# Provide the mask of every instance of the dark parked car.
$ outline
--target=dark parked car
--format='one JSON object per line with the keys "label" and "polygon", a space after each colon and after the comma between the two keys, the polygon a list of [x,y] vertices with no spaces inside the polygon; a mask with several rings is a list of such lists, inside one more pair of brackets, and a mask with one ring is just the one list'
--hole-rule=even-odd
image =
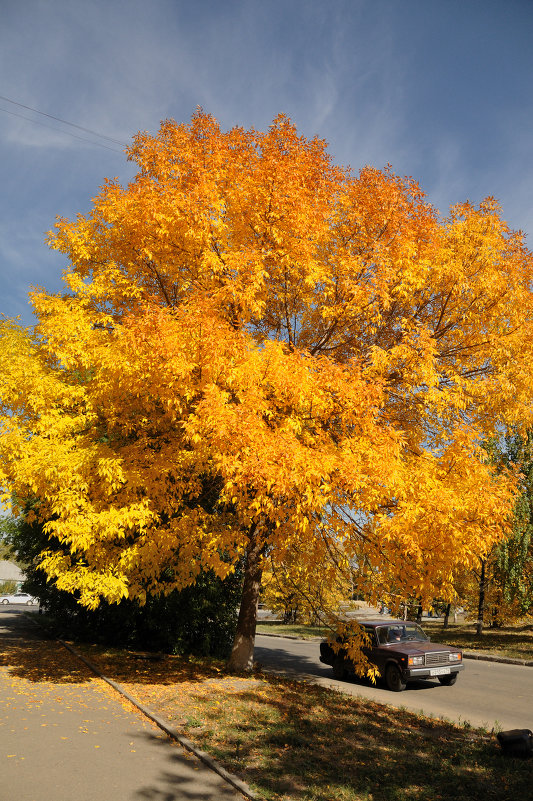
{"label": "dark parked car", "polygon": [[[388,688],[394,691],[403,691],[408,680],[428,679],[437,678],[442,685],[452,685],[456,682],[458,674],[463,668],[462,653],[460,649],[432,642],[417,624],[401,620],[382,621],[366,621],[361,624],[369,639],[369,645],[363,649],[370,662],[377,667]],[[323,641],[320,645],[320,661],[332,667],[335,678],[342,679],[355,672],[354,667],[344,650],[335,653],[329,641]]]}

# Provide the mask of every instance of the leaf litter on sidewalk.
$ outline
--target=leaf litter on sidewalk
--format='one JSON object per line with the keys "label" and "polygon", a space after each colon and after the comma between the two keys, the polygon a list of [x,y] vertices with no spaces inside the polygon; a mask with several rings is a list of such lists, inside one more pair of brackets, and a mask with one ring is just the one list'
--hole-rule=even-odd
{"label": "leaf litter on sidewalk", "polygon": [[[75,735],[98,737],[99,733],[93,719],[94,703],[97,713],[103,713],[99,723],[105,727],[126,710],[141,720],[143,728],[153,729],[154,724],[140,715],[136,707],[113,690],[106,682],[94,675],[85,664],[55,641],[23,640],[7,637],[0,640],[0,726],[6,733],[5,743],[11,742],[14,734],[20,734],[31,729],[43,729],[50,737],[54,731],[58,743],[66,743]],[[71,711],[83,715],[75,725],[64,730],[60,724],[61,716]],[[3,753],[0,757],[12,760],[25,760],[25,753]],[[100,743],[92,743],[93,748],[100,748]],[[19,738],[19,746],[25,742]]]}

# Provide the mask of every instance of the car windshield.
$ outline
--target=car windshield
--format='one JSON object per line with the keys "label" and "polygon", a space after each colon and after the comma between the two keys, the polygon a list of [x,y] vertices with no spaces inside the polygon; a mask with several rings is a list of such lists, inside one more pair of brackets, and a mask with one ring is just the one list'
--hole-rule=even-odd
{"label": "car windshield", "polygon": [[428,637],[419,626],[413,623],[407,623],[403,624],[397,624],[386,626],[380,626],[377,630],[377,636],[379,644],[385,644],[397,642],[414,641],[427,641]]}

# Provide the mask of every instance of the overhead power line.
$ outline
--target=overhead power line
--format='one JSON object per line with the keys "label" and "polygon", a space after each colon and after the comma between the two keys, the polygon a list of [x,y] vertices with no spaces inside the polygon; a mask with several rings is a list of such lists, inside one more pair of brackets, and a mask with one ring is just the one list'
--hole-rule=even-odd
{"label": "overhead power line", "polygon": [[[119,140],[97,132],[87,128],[68,121],[53,115],[23,104],[0,95],[0,100],[7,102],[24,109],[56,121],[73,128],[116,144],[126,148],[127,144]],[[101,143],[97,142],[77,136],[68,131],[61,131],[61,129],[54,128],[44,125],[47,127],[57,131],[65,133],[76,138],[114,150],[116,148],[111,148]],[[18,114],[16,112],[7,110],[0,107],[0,111],[26,120],[38,124],[43,125],[43,124],[26,116]]]}
{"label": "overhead power line", "polygon": [[112,151],[117,153],[122,152],[116,148],[111,147],[103,143],[79,136],[69,131],[62,130],[33,119],[29,117],[22,115],[4,108],[0,107],[0,111],[15,117],[32,122],[33,124],[41,126],[60,134],[64,134],[72,137]]}

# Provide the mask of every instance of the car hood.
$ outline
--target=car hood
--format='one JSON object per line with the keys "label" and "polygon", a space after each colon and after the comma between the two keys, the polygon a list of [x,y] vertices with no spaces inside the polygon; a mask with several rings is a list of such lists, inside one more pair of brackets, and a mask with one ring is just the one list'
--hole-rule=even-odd
{"label": "car hood", "polygon": [[378,646],[380,649],[408,654],[418,653],[439,652],[458,652],[462,649],[438,643],[419,641],[404,641],[406,642],[394,643],[390,643]]}

